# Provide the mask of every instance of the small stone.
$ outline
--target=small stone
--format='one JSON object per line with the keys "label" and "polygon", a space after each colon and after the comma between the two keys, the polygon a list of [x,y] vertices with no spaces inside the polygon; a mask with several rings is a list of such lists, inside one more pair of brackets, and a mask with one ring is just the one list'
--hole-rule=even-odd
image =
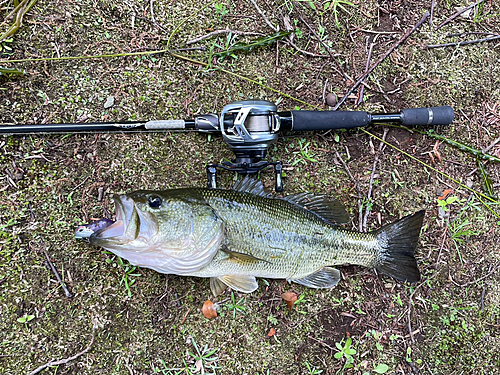
{"label": "small stone", "polygon": [[332,107],[336,105],[338,100],[336,94],[332,93],[328,93],[326,96],[325,101],[328,106]]}
{"label": "small stone", "polygon": [[[473,10],[473,8],[471,8],[466,11],[462,12],[460,15],[460,17],[466,19],[470,18],[471,14]],[[456,12],[462,11],[466,7],[455,7]]]}
{"label": "small stone", "polygon": [[449,216],[449,212],[444,210],[443,208],[439,206],[438,209],[438,217],[441,219],[447,219]]}
{"label": "small stone", "polygon": [[114,104],[115,98],[113,96],[109,96],[104,104],[104,108],[106,109],[111,108]]}

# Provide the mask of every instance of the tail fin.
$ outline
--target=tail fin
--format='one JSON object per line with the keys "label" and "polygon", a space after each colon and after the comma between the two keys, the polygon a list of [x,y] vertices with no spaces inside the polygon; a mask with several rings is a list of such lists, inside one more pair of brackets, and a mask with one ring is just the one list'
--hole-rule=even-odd
{"label": "tail fin", "polygon": [[377,257],[375,268],[380,272],[401,281],[415,282],[420,280],[420,275],[414,255],[418,242],[418,240],[424,217],[426,211],[422,210],[412,215],[403,218],[391,224],[384,226],[375,233],[382,248]]}

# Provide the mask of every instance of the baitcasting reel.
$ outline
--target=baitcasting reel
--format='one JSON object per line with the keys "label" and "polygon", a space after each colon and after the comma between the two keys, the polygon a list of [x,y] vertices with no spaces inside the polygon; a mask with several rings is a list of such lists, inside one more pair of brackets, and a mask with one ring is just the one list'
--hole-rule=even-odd
{"label": "baitcasting reel", "polygon": [[267,101],[257,101],[250,100],[234,102],[224,107],[218,118],[220,131],[225,142],[235,155],[235,159],[231,162],[224,162],[220,164],[209,164],[207,170],[208,187],[216,188],[216,168],[221,168],[243,174],[255,173],[269,166],[274,166],[275,174],[275,189],[279,192],[283,190],[282,179],[282,162],[270,162],[265,160],[268,148],[277,141],[281,120],[275,104]]}

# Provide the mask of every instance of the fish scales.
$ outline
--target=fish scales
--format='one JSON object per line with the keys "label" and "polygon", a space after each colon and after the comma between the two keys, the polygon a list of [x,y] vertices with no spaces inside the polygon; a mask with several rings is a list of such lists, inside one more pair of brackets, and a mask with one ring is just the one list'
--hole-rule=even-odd
{"label": "fish scales", "polygon": [[226,286],[244,292],[250,292],[258,288],[255,277],[282,278],[315,288],[333,287],[340,279],[340,272],[331,266],[349,264],[375,268],[381,272],[400,280],[415,281],[420,277],[414,255],[424,215],[424,210],[369,233],[361,233],[345,230],[331,222],[345,222],[348,215],[340,204],[325,197],[308,193],[295,194],[283,199],[272,198],[265,192],[261,183],[245,178],[232,190],[191,188],[160,191],[138,191],[125,195],[115,196],[116,222],[92,234],[89,239],[92,244],[103,247],[139,266],[148,267],[163,273],[210,278],[210,286],[215,295],[222,292]]}
{"label": "fish scales", "polygon": [[265,261],[255,262],[227,261],[230,257],[221,251],[209,265],[195,276],[212,277],[221,272],[242,273],[259,277],[284,278],[290,280],[302,278],[324,266],[346,264],[359,264],[367,267],[371,266],[377,251],[374,234],[349,232],[341,230],[323,220],[313,213],[284,200],[266,198],[254,195],[226,190],[197,190],[196,193],[204,197],[216,214],[225,224],[226,238],[223,244],[237,252],[249,254]]}

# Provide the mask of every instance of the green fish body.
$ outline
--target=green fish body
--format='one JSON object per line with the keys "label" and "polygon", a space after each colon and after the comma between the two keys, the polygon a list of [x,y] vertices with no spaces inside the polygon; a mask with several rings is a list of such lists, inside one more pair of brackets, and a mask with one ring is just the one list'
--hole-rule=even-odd
{"label": "green fish body", "polygon": [[242,292],[251,292],[258,288],[256,277],[281,278],[314,288],[332,288],[340,279],[340,272],[331,265],[353,264],[374,268],[397,279],[411,282],[419,280],[419,273],[414,255],[424,215],[424,210],[370,233],[361,233],[345,230],[335,224],[347,222],[348,216],[341,204],[318,195],[304,193],[292,195],[282,199],[272,198],[264,190],[260,182],[246,177],[231,190],[192,188],[161,191],[139,191],[115,197],[118,218],[115,223],[91,235],[90,242],[111,251],[135,265],[151,268],[163,273],[210,278],[211,290],[216,296],[228,286]]}

